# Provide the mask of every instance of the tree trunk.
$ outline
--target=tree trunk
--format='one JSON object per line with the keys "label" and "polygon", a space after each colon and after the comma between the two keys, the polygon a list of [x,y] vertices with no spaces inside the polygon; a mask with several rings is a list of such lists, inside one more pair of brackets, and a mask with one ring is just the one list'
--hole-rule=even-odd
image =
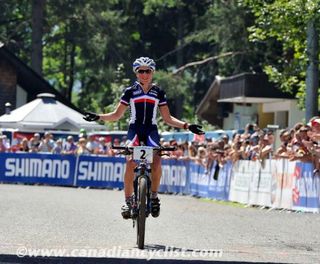
{"label": "tree trunk", "polygon": [[32,41],[31,62],[31,66],[38,74],[42,76],[42,48],[43,26],[44,11],[45,5],[45,0],[33,0],[32,3]]}
{"label": "tree trunk", "polygon": [[[183,36],[184,32],[183,23],[183,17],[182,10],[178,10],[177,30],[178,36],[178,48],[184,45],[183,41],[184,42]],[[182,117],[183,113],[183,103],[184,99],[182,95],[178,94],[178,95],[175,99],[175,104],[174,115],[178,118],[180,119]],[[182,49],[178,49],[177,53],[176,62],[177,68],[181,67],[181,66],[183,63],[183,51]]]}
{"label": "tree trunk", "polygon": [[67,93],[67,98],[71,103],[72,97],[72,91],[74,83],[74,76],[75,58],[75,53],[76,47],[74,43],[72,43],[71,46],[70,55],[69,53],[70,62],[69,77],[69,81]]}
{"label": "tree trunk", "polygon": [[308,24],[307,31],[307,50],[308,62],[306,78],[306,100],[305,104],[306,108],[306,122],[312,117],[318,114],[318,98],[319,76],[318,78],[319,72],[319,64],[318,59],[319,47],[318,43],[319,39],[318,34],[316,27],[316,23],[314,19],[311,19]]}

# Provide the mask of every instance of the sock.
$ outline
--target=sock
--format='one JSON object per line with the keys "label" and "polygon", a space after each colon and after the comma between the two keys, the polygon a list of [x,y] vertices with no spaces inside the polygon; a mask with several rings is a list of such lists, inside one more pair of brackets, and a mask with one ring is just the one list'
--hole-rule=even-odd
{"label": "sock", "polygon": [[159,198],[158,197],[158,193],[156,192],[151,192],[151,199]]}
{"label": "sock", "polygon": [[133,199],[133,193],[132,195],[125,197],[125,201],[126,203],[131,202],[135,199]]}

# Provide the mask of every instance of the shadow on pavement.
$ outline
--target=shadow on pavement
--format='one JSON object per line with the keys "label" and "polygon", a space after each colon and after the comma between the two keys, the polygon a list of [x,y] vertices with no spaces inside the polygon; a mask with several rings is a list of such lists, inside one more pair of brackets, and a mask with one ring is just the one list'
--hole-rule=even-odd
{"label": "shadow on pavement", "polygon": [[[210,264],[214,263],[221,264],[233,264],[231,263],[240,264],[247,264],[256,262],[230,261],[223,261],[213,260],[215,261],[207,260],[188,260],[166,259],[153,259],[149,260],[145,259],[138,259],[116,258],[97,258],[75,257],[19,257],[15,255],[0,255],[0,263],[3,264],[25,264],[23,263],[32,264],[83,264],[103,264],[107,263],[116,264],[162,264],[160,263],[169,264],[181,264],[185,263],[194,264]],[[259,262],[259,264],[269,263],[271,262]]]}

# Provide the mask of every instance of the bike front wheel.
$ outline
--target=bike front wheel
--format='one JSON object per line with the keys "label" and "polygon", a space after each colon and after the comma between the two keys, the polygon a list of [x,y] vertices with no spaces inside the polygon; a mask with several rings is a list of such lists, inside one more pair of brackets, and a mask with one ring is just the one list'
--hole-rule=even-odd
{"label": "bike front wheel", "polygon": [[137,244],[139,249],[143,249],[144,247],[145,232],[146,212],[147,204],[146,206],[147,201],[146,197],[147,189],[147,183],[146,178],[142,177],[139,179],[138,188],[138,205],[139,211],[137,221]]}

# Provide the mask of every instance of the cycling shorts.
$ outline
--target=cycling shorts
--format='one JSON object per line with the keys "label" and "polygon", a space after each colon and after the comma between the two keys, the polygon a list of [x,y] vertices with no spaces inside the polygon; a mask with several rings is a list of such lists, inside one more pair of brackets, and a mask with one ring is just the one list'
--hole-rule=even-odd
{"label": "cycling shorts", "polygon": [[156,125],[146,125],[130,124],[127,136],[127,146],[140,146],[143,141],[144,145],[153,147],[160,146],[160,137],[158,133],[158,130]]}

